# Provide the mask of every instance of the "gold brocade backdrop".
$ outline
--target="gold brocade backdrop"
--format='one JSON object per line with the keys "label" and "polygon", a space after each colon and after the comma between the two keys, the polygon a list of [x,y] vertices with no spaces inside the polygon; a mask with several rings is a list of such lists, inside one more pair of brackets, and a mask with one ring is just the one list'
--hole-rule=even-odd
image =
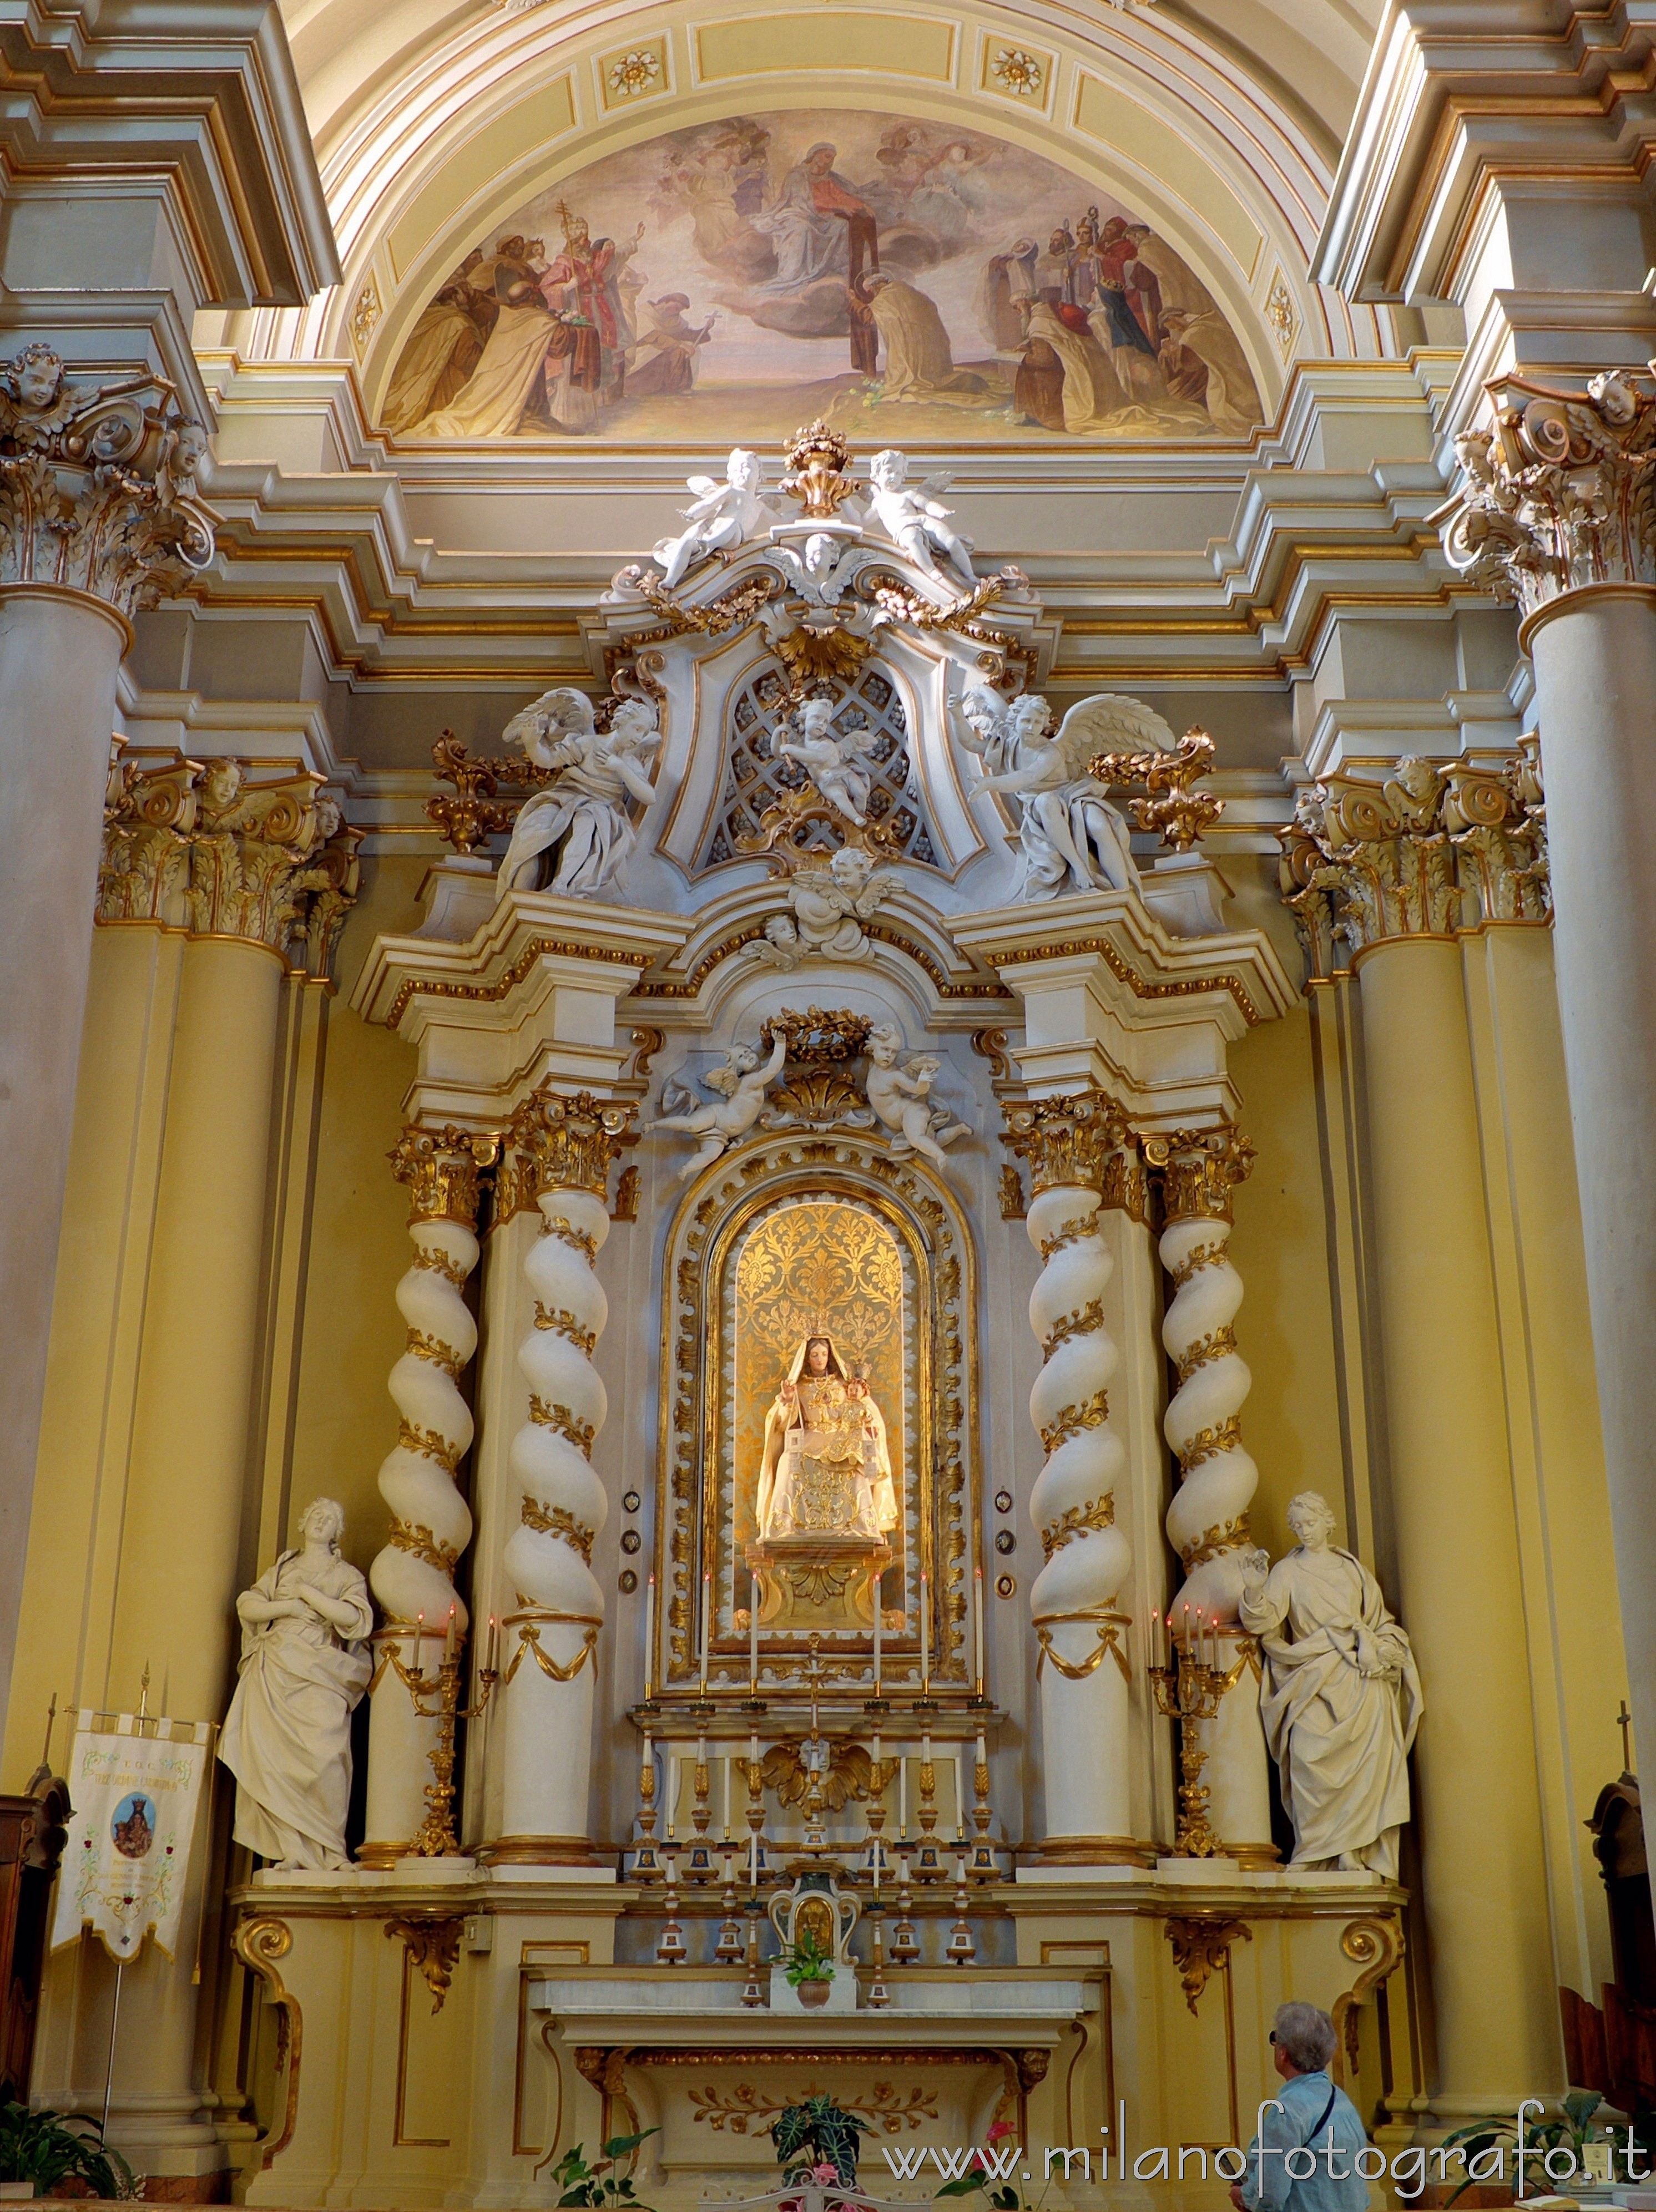
{"label": "gold brocade backdrop", "polygon": [[906,1501],[905,1271],[899,1242],[891,1228],[871,1212],[842,1199],[804,1199],[762,1215],[741,1240],[735,1257],[734,1314],[734,1543],[737,1552],[756,1534],[755,1502],[766,1413],[803,1337],[830,1336],[847,1372],[861,1371],[885,1419],[898,1498]]}

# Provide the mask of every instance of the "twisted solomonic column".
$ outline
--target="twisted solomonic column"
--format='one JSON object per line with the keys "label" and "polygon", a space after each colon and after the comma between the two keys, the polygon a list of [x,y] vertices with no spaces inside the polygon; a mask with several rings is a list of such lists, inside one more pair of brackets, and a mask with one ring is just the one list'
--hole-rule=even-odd
{"label": "twisted solomonic column", "polygon": [[1181,1559],[1185,1579],[1168,1607],[1176,1633],[1185,1620],[1211,1630],[1216,1621],[1229,1682],[1214,1720],[1196,1723],[1209,1754],[1202,1778],[1209,1791],[1209,1824],[1228,1853],[1249,1863],[1274,1863],[1277,1855],[1271,1843],[1267,1759],[1258,1708],[1258,1649],[1239,1626],[1240,1553],[1251,1545],[1247,1510],[1258,1484],[1257,1468],[1240,1441],[1240,1412],[1251,1387],[1251,1373],[1237,1352],[1233,1327],[1244,1287],[1226,1252],[1233,1225],[1232,1191],[1251,1171],[1254,1149],[1237,1130],[1227,1128],[1150,1135],[1143,1140],[1146,1159],[1161,1176],[1165,1216],[1159,1255],[1174,1288],[1161,1325],[1164,1346],[1176,1369],[1177,1384],[1164,1416],[1164,1433],[1178,1462],[1180,1481],[1166,1515],[1166,1534]]}
{"label": "twisted solomonic column", "polygon": [[512,1439],[508,1466],[521,1498],[521,1521],[506,1542],[503,1567],[518,1608],[506,1617],[502,1837],[488,1849],[491,1862],[536,1864],[588,1862],[593,1850],[587,1835],[597,1644],[605,1599],[590,1565],[593,1544],[606,1517],[606,1491],[590,1463],[594,1443],[607,1413],[606,1393],[591,1358],[607,1317],[607,1302],[594,1267],[610,1226],[606,1195],[610,1167],[626,1132],[631,1104],[544,1091],[529,1099],[511,1122],[510,1139],[521,1174],[531,1176],[543,1227],[524,1264],[533,1316],[517,1356],[530,1389],[528,1419]]}
{"label": "twisted solomonic column", "polygon": [[472,1443],[474,1421],[457,1382],[477,1347],[477,1328],[461,1292],[480,1252],[476,1235],[480,1167],[494,1158],[497,1141],[450,1127],[432,1131],[410,1126],[390,1156],[394,1175],[411,1192],[409,1231],[417,1251],[394,1295],[407,1328],[406,1346],[387,1381],[401,1418],[397,1443],[379,1469],[378,1486],[392,1516],[388,1541],[369,1566],[369,1585],[382,1610],[371,1696],[365,1840],[357,1855],[366,1864],[387,1864],[409,1851],[422,1823],[439,1722],[417,1712],[405,1676],[418,1666],[435,1674],[452,1611],[457,1636],[465,1633],[468,1613],[454,1585],[454,1569],[472,1531],[472,1516],[454,1481],[456,1469]]}
{"label": "twisted solomonic column", "polygon": [[1047,1457],[1031,1497],[1031,1513],[1046,1560],[1030,1593],[1041,1692],[1046,1797],[1046,1856],[1075,1862],[1136,1863],[1129,1796],[1129,1663],[1123,1638],[1129,1618],[1114,1606],[1133,1559],[1126,1536],[1115,1524],[1115,1489],[1127,1462],[1124,1447],[1108,1423],[1108,1388],[1118,1361],[1117,1347],[1104,1325],[1103,1295],[1115,1267],[1099,1218],[1106,1205],[1121,1205],[1135,1168],[1124,1116],[1105,1094],[1093,1091],[1008,1107],[1008,1144],[1031,1162],[1032,1190],[1026,1227],[1044,1264],[1030,1299],[1030,1318],[1044,1360],[1031,1395],[1031,1416]]}

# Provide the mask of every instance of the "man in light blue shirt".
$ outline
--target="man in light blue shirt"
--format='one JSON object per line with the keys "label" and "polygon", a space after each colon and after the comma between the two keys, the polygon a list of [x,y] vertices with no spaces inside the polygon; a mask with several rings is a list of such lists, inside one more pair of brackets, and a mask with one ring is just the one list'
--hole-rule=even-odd
{"label": "man in light blue shirt", "polygon": [[1284,2085],[1280,2094],[1260,2109],[1259,2130],[1248,2149],[1244,2176],[1229,2191],[1235,2212],[1367,2212],[1369,2183],[1355,2171],[1356,2154],[1368,2146],[1362,2121],[1349,2097],[1332,2082],[1326,2069],[1336,2047],[1336,2034],[1329,2014],[1308,2004],[1292,2002],[1278,2008],[1271,2034],[1275,2067]]}

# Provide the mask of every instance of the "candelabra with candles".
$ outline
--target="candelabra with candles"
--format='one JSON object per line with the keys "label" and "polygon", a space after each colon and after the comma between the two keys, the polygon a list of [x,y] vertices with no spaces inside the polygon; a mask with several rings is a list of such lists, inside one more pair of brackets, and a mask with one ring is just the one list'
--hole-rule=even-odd
{"label": "candelabra with candles", "polygon": [[486,1662],[478,1671],[479,1693],[469,1707],[460,1705],[464,1638],[458,1630],[456,1607],[450,1606],[441,1658],[436,1672],[429,1674],[423,1668],[424,1616],[420,1614],[415,1628],[415,1666],[408,1667],[398,1655],[394,1643],[386,1646],[393,1667],[408,1691],[418,1717],[438,1721],[437,1735],[428,1757],[433,1778],[423,1792],[424,1816],[407,1855],[420,1857],[454,1856],[460,1850],[454,1820],[454,1774],[458,1723],[479,1718],[488,1709],[499,1680],[497,1622],[490,1616]]}
{"label": "candelabra with candles", "polygon": [[[1179,1803],[1172,1856],[1201,1858],[1222,1855],[1224,1847],[1209,1820],[1210,1792],[1201,1778],[1209,1753],[1198,1735],[1198,1724],[1213,1719],[1236,1676],[1220,1662],[1216,1617],[1204,1617],[1200,1612],[1177,1633],[1170,1621],[1166,1623],[1168,1661],[1148,1669],[1160,1712],[1180,1723],[1180,1768]],[[1153,1649],[1158,1636],[1158,1615],[1152,1613]]]}

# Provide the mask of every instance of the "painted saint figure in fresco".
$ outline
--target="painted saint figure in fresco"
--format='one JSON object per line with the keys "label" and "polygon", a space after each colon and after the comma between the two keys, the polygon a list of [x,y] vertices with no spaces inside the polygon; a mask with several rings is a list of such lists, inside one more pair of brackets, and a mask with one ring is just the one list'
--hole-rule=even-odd
{"label": "painted saint figure in fresco", "polygon": [[[1149,223],[1041,155],[980,133],[965,138],[916,117],[821,110],[720,118],[605,155],[543,191],[456,263],[405,331],[379,416],[387,430],[411,438],[615,437],[644,443],[785,440],[804,407],[875,445],[939,440],[1075,440],[1245,437],[1263,416],[1247,350],[1205,285]],[[551,257],[537,234],[562,234]]]}

